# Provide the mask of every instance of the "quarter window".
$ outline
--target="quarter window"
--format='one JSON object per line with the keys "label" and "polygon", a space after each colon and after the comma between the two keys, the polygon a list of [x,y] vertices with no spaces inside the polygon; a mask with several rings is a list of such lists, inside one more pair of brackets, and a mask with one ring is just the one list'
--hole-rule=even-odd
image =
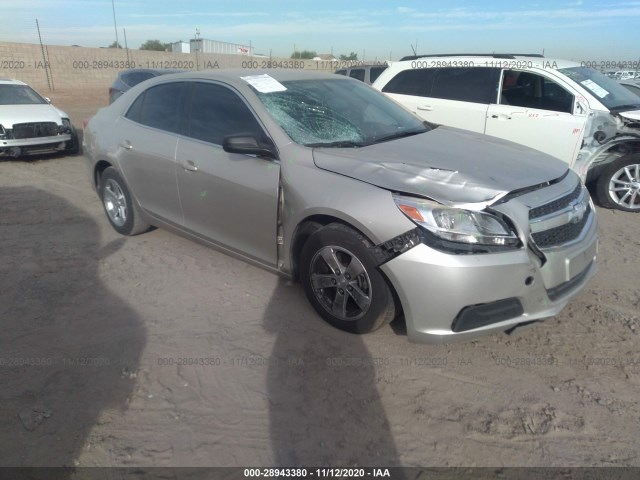
{"label": "quarter window", "polygon": [[381,66],[377,67],[371,67],[370,70],[370,82],[373,84],[384,70],[388,67],[385,66]]}
{"label": "quarter window", "polygon": [[365,78],[365,70],[363,69],[351,69],[349,76],[356,79],[364,82]]}
{"label": "quarter window", "polygon": [[239,96],[228,88],[215,84],[210,84],[197,82],[193,86],[193,90],[190,103],[190,112],[188,130],[188,135],[193,138],[221,146],[226,135],[245,134],[251,135],[260,140],[265,138],[264,132],[252,113]]}

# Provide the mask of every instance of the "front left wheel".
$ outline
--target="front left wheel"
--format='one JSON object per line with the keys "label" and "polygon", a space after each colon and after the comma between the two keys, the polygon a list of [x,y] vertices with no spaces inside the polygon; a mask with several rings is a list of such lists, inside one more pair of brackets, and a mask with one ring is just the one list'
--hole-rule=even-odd
{"label": "front left wheel", "polygon": [[354,230],[341,224],[335,223],[321,228],[311,235],[302,249],[299,266],[300,279],[308,299],[319,314],[330,324],[340,329],[353,333],[367,333],[377,329],[393,320],[396,314],[394,298],[386,280],[377,268],[377,263],[366,238]]}
{"label": "front left wheel", "polygon": [[123,235],[133,236],[145,232],[151,227],[142,217],[139,210],[126,185],[117,170],[111,166],[103,171],[100,177],[99,193],[103,204],[104,209],[109,221],[114,229],[119,233]]}

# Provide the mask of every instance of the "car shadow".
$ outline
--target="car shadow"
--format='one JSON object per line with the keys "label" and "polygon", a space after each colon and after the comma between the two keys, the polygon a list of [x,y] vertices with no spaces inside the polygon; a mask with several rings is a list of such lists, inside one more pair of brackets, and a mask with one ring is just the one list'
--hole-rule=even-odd
{"label": "car shadow", "polygon": [[99,265],[107,257],[118,251],[124,240],[119,239],[101,248],[98,226],[88,215],[58,196],[30,187],[0,188],[0,273],[2,333],[0,337],[0,438],[1,466],[76,466],[82,450],[102,441],[91,430],[98,424],[108,423],[110,418],[122,413],[134,388],[135,374],[146,339],[146,331],[136,313],[106,287],[100,279]]}
{"label": "car shadow", "polygon": [[264,323],[266,330],[277,336],[268,364],[267,387],[269,404],[270,436],[275,466],[280,467],[321,466],[325,467],[382,466],[401,466],[392,433],[377,388],[376,362],[380,360],[372,357],[361,337],[334,329],[323,321],[306,301],[302,287],[280,278],[264,314]]}

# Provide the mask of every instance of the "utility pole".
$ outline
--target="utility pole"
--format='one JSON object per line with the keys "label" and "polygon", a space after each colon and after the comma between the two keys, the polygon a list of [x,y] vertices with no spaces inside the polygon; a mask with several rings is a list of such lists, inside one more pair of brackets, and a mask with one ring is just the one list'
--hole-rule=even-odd
{"label": "utility pole", "polygon": [[117,30],[116,19],[115,7],[114,0],[112,0],[112,9],[113,13],[114,27],[116,42],[116,48],[119,48],[118,34]]}

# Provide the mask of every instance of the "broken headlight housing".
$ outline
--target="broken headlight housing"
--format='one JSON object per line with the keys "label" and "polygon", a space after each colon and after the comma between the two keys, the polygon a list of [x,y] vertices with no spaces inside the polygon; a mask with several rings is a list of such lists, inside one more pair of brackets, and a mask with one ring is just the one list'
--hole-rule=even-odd
{"label": "broken headlight housing", "polygon": [[60,134],[71,133],[72,129],[72,125],[69,119],[67,118],[62,118],[62,124],[58,129]]}
{"label": "broken headlight housing", "polygon": [[521,247],[521,242],[513,229],[502,219],[497,216],[487,212],[448,207],[426,200],[398,195],[394,195],[394,200],[399,209],[414,222],[421,227],[422,239],[428,245],[438,249],[456,253],[487,253],[512,249]]}

